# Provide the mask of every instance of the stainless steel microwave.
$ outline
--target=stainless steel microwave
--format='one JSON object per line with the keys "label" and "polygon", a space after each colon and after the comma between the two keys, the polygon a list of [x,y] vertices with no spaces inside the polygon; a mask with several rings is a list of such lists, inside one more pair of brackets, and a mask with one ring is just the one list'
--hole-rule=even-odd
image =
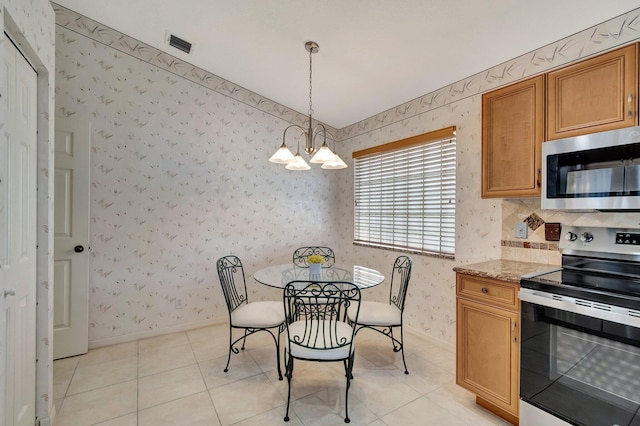
{"label": "stainless steel microwave", "polygon": [[541,205],[542,209],[568,210],[633,211],[640,211],[640,126],[627,128],[544,142],[542,146],[542,194]]}

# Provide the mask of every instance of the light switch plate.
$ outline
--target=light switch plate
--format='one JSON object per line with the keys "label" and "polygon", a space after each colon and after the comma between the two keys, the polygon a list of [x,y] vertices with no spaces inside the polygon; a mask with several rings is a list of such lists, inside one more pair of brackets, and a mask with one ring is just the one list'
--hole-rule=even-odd
{"label": "light switch plate", "polygon": [[528,226],[526,223],[522,222],[518,222],[515,226],[515,237],[518,238],[527,238]]}

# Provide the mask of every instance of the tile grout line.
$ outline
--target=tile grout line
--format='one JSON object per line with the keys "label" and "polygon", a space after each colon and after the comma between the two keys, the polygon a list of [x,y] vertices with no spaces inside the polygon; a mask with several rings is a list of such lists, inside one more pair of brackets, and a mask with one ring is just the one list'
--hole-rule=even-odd
{"label": "tile grout line", "polygon": [[205,391],[208,397],[220,425],[222,425],[222,420],[221,422],[220,416],[213,400],[205,378],[201,367],[200,362],[195,354],[195,351],[193,347],[193,342],[192,342],[188,332],[185,331],[186,337],[197,365],[202,379],[205,387]]}

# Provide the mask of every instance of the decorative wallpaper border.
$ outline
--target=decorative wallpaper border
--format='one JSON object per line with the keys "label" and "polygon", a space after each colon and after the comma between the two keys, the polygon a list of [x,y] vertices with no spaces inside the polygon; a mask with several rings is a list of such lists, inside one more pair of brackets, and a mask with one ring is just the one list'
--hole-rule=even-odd
{"label": "decorative wallpaper border", "polygon": [[535,75],[570,62],[590,56],[633,41],[640,37],[640,8],[639,8],[560,40],[449,85],[339,130],[337,134],[338,140],[342,141],[441,107],[468,97],[482,93],[530,76]]}
{"label": "decorative wallpaper border", "polygon": [[[235,84],[216,75],[124,34],[51,1],[56,17],[56,25],[60,26],[143,61],[153,65],[247,105],[293,124],[306,125],[308,116],[298,112]],[[338,131],[325,124],[328,130],[335,135]]]}
{"label": "decorative wallpaper border", "polygon": [[[337,140],[342,141],[441,107],[468,97],[488,91],[513,82],[630,42],[640,37],[640,7],[625,14],[602,23],[481,72],[339,130],[327,126],[328,130],[336,135]],[[294,124],[305,125],[307,116],[259,95],[218,76],[88,18],[78,13],[52,2],[56,17],[56,24],[175,74],[264,112]]]}

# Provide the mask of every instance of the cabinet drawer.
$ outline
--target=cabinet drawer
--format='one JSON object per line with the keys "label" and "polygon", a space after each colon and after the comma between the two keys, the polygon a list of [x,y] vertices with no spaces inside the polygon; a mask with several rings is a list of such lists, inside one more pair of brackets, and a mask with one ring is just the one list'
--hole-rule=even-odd
{"label": "cabinet drawer", "polygon": [[519,310],[517,294],[519,288],[518,284],[493,279],[462,274],[457,274],[457,295],[513,309]]}

